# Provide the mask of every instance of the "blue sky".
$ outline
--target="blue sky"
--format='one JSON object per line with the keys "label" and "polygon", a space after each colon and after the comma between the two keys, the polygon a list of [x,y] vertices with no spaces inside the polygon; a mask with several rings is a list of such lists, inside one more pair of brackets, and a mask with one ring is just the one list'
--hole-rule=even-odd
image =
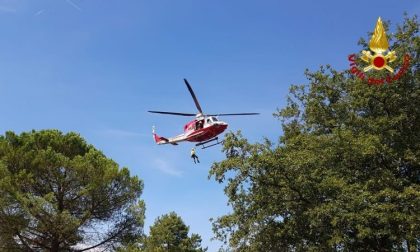
{"label": "blue sky", "polygon": [[158,133],[164,136],[178,135],[189,118],[148,114],[146,110],[163,110],[196,113],[193,102],[182,80],[187,77],[193,87],[204,111],[210,113],[260,112],[261,116],[223,118],[232,130],[240,130],[252,141],[259,141],[265,136],[275,140],[281,133],[280,124],[271,114],[284,105],[289,85],[306,82],[303,73],[305,69],[316,70],[320,65],[329,64],[341,71],[348,67],[347,55],[361,50],[356,41],[372,31],[379,16],[392,22],[391,31],[395,30],[395,23],[402,23],[404,10],[411,16],[420,13],[420,2],[415,0],[395,1],[320,1],[170,0],[0,0],[0,112],[1,116],[0,133],[10,130],[20,132],[35,129],[57,128],[64,132],[76,131],[108,156],[144,180],[145,188],[142,197],[146,202],[146,231],[156,217],[175,210],[194,231],[203,237],[203,244],[215,252],[221,243],[209,241],[212,235],[209,219],[230,212],[222,186],[206,178],[212,162],[224,159],[219,147],[197,152],[202,163],[195,166],[189,157],[190,143],[178,146],[155,146],[151,136],[151,126],[156,125]]}

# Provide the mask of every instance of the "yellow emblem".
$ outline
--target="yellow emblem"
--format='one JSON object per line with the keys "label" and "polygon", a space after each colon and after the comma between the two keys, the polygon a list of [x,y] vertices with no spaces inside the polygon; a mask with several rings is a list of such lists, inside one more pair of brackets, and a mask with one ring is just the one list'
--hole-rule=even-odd
{"label": "yellow emblem", "polygon": [[384,54],[388,49],[389,46],[387,38],[382,22],[381,18],[379,17],[372,37],[369,43],[369,49],[375,53],[373,55],[370,51],[362,50],[363,57],[362,55],[361,59],[366,62],[371,64],[363,69],[363,71],[366,72],[372,69],[381,70],[384,68],[388,70],[389,72],[393,73],[394,69],[387,65],[389,62],[393,62],[397,58],[394,51],[389,51],[386,55]]}

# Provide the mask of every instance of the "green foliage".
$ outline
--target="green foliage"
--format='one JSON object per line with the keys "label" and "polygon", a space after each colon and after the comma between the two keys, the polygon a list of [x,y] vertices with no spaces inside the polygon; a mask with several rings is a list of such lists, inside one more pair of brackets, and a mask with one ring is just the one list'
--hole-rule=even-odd
{"label": "green foliage", "polygon": [[115,247],[138,237],[142,232],[145,205],[139,199],[144,184],[136,177],[131,177],[127,168],[121,168],[113,161],[105,157],[102,153],[86,143],[78,134],[73,133],[63,134],[56,130],[42,130],[17,135],[10,131],[0,138],[0,251],[83,251],[92,246],[104,248],[111,246]]}
{"label": "green foliage", "polygon": [[174,212],[162,216],[157,218],[154,224],[150,228],[150,232],[149,236],[143,236],[139,241],[137,246],[132,244],[123,249],[119,252],[127,251],[125,252],[167,252],[165,251],[174,252],[203,252],[207,250],[201,247],[201,237],[197,234],[193,234],[189,237],[188,235],[189,227],[185,225],[182,219]]}
{"label": "green foliage", "polygon": [[[411,55],[411,68],[399,81],[379,86],[371,86],[347,72],[339,72],[327,66],[313,73],[305,71],[310,84],[291,86],[287,107],[278,111],[275,115],[282,121],[283,135],[276,146],[268,140],[263,143],[251,144],[239,133],[227,133],[223,150],[226,154],[226,159],[213,165],[209,175],[221,183],[226,183],[225,192],[233,209],[232,213],[218,218],[212,223],[217,238],[228,243],[234,251],[417,251],[420,247],[420,77],[419,67],[420,40],[418,34],[419,25],[415,17],[406,19],[393,36],[394,45],[391,49],[396,51],[399,57],[392,67],[402,66],[402,55],[407,54]],[[379,78],[385,72],[373,72],[369,75]]]}
{"label": "green foliage", "polygon": [[193,252],[206,251],[201,248],[201,237],[197,234],[192,234],[191,237],[188,237],[189,227],[185,225],[183,221],[175,212],[171,212],[160,217],[158,217],[153,226],[150,227],[150,232],[149,237],[145,240],[146,247],[145,251],[172,251],[170,252],[181,251],[186,252],[188,251]]}

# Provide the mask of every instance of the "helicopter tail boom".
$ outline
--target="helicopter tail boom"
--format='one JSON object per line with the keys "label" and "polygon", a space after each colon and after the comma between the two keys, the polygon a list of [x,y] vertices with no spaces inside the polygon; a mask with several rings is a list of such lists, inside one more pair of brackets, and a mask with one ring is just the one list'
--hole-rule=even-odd
{"label": "helicopter tail boom", "polygon": [[163,137],[160,136],[155,133],[155,128],[154,126],[152,131],[153,137],[154,141],[155,139],[156,144],[160,145],[162,144],[166,144],[179,145],[175,142],[172,142],[170,139]]}

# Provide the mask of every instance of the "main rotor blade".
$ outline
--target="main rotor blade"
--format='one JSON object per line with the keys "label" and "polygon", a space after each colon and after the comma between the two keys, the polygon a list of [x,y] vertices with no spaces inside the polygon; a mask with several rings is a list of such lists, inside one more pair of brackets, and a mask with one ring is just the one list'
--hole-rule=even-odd
{"label": "main rotor blade", "polygon": [[197,114],[187,113],[183,113],[173,112],[157,111],[147,111],[151,113],[165,114],[172,115],[187,116],[194,116]]}
{"label": "main rotor blade", "polygon": [[203,113],[200,105],[197,98],[196,97],[193,91],[193,90],[190,85],[186,79],[184,79],[185,84],[186,84],[189,91],[193,99],[198,110],[201,114]]}
{"label": "main rotor blade", "polygon": [[258,115],[261,113],[231,113],[229,114],[209,114],[206,116],[233,116],[248,115]]}

